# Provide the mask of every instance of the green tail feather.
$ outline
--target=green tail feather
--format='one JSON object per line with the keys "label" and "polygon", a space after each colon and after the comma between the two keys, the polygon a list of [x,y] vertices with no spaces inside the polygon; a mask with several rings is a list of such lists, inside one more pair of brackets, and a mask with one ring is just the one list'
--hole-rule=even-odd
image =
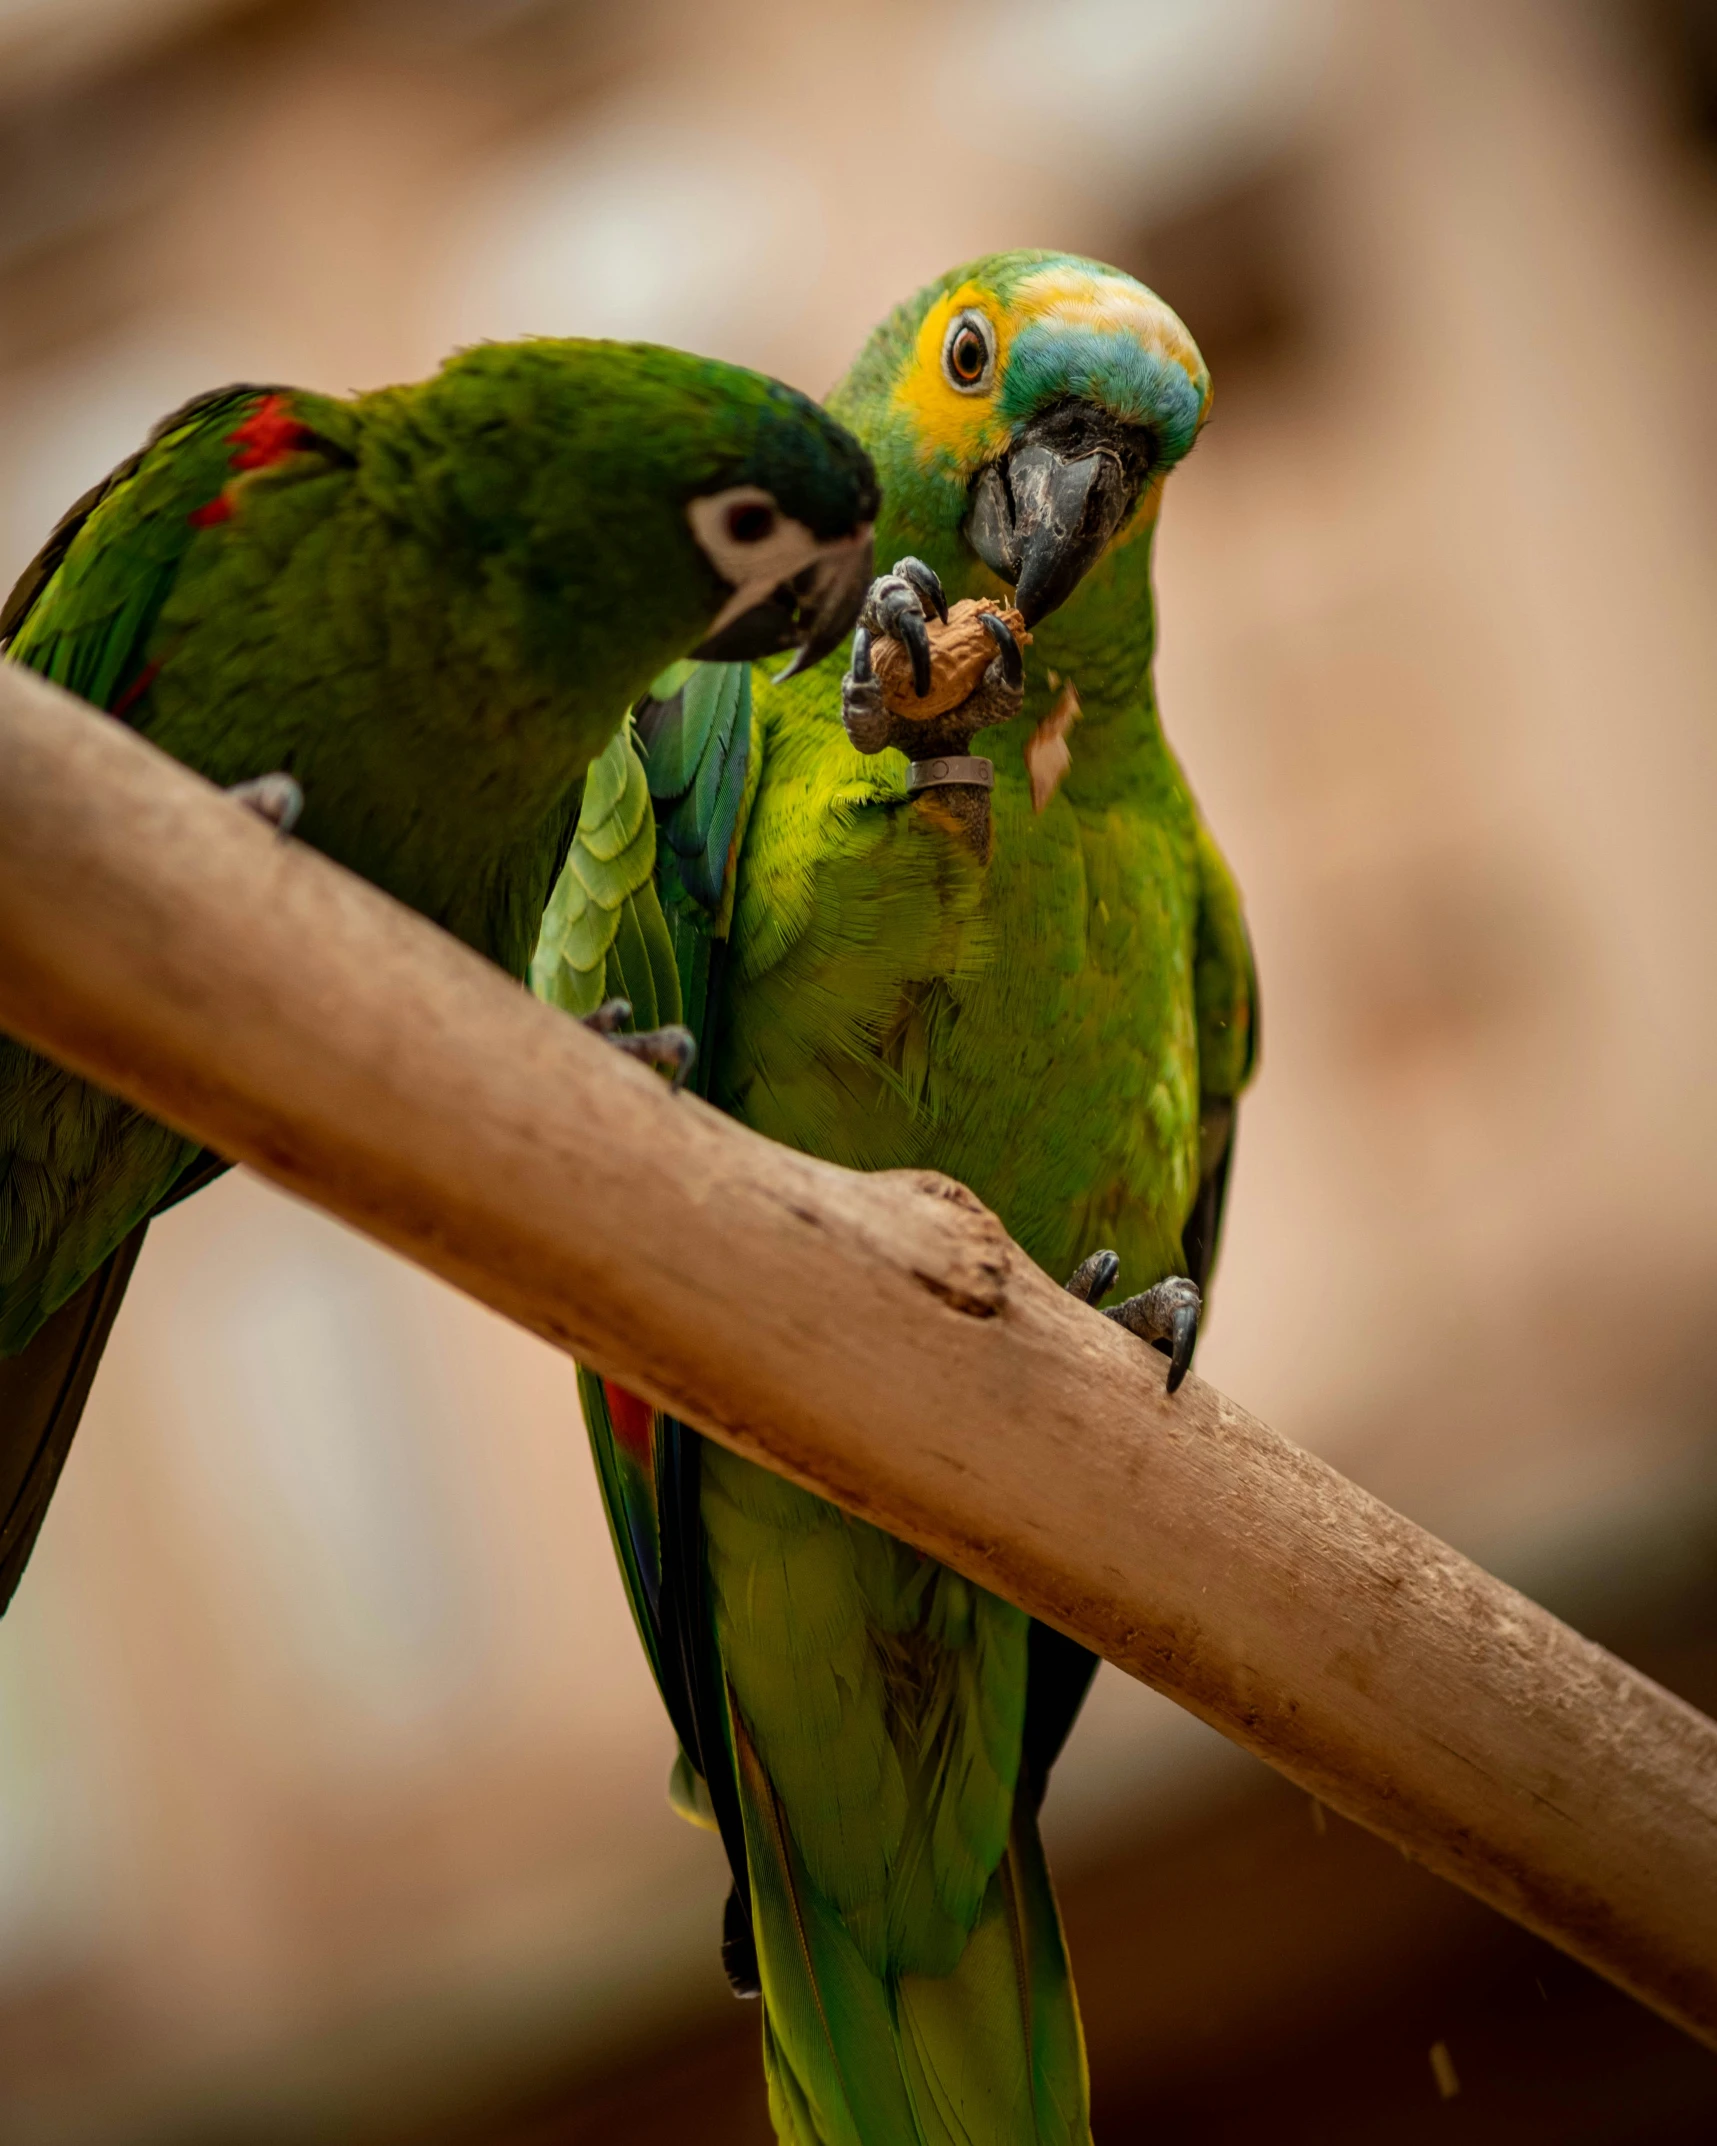
{"label": "green tail feather", "polygon": [[597,1374],[580,1365],[577,1372],[581,1404],[613,1545],[638,1632],[659,1689],[664,1687],[659,1602],[661,1579],[658,1517],[653,1469],[649,1457],[629,1452],[616,1434],[605,1386]]}
{"label": "green tail feather", "polygon": [[1021,1612],[810,1494],[714,1446],[705,1449],[701,1505],[766,2015],[764,2045],[775,2125],[791,2146],[1077,2146],[1088,2137],[1084,2057],[1071,1981],[1034,1819],[1035,1781],[1019,1781],[1029,1626]]}
{"label": "green tail feather", "polygon": [[1019,1804],[1007,1853],[989,1881],[977,1923],[950,1975],[878,1975],[862,1960],[840,1917],[806,1877],[778,1800],[740,1723],[735,1740],[763,1983],[763,2051],[771,2116],[782,2146],[1090,2146],[1089,2103],[1084,2042],[1060,1923],[1034,1818]]}

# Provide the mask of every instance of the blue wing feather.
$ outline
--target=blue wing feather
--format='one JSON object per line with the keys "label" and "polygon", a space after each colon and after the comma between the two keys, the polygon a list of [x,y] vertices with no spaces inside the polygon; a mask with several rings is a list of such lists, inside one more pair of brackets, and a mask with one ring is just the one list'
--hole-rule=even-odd
{"label": "blue wing feather", "polygon": [[634,716],[662,832],[660,887],[667,908],[681,891],[711,914],[721,909],[729,872],[733,840],[747,786],[751,735],[751,680],[748,666],[701,664],[682,676],[679,668],[661,677]]}
{"label": "blue wing feather", "polygon": [[712,734],[730,708],[736,666],[681,663],[660,676],[633,714],[644,753],[652,795],[660,800],[679,799],[692,785]]}

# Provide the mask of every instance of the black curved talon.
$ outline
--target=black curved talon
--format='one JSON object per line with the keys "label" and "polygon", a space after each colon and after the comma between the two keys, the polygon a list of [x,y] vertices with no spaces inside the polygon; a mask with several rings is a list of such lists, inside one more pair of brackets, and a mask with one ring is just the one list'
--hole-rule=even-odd
{"label": "black curved talon", "polygon": [[[861,624],[904,643],[911,657],[915,694],[920,698],[926,697],[930,687],[931,661],[924,606],[925,596],[913,579],[897,570],[873,583],[861,615]],[[919,562],[907,561],[901,564],[915,567]],[[936,584],[936,594],[940,597],[940,584]]]}
{"label": "black curved talon", "polygon": [[894,575],[906,581],[917,591],[928,613],[932,610],[944,626],[948,621],[948,605],[942,585],[934,570],[916,557],[909,556],[895,562],[892,570]]}
{"label": "black curved talon", "polygon": [[982,612],[979,616],[982,624],[998,642],[1004,682],[1011,689],[1018,689],[1023,683],[1023,658],[1017,639],[1003,618],[994,613]]}
{"label": "black curved talon", "polygon": [[1111,1250],[1100,1250],[1082,1261],[1064,1286],[1066,1292],[1087,1305],[1095,1305],[1113,1287],[1120,1270],[1120,1258]]}
{"label": "black curved talon", "polygon": [[917,596],[909,584],[902,581],[890,587],[886,583],[876,605],[885,633],[901,642],[907,649],[911,659],[915,694],[919,699],[928,695],[931,679],[931,657],[925,617]]}
{"label": "black curved talon", "polygon": [[1170,1357],[1170,1365],[1165,1390],[1171,1395],[1178,1390],[1189,1370],[1196,1346],[1201,1312],[1201,1303],[1178,1307],[1171,1317],[1171,1334],[1166,1352]]}
{"label": "black curved talon", "polygon": [[922,612],[914,616],[903,616],[900,622],[899,635],[907,647],[911,658],[915,694],[921,700],[928,695],[931,682],[931,660],[928,636]]}
{"label": "black curved talon", "polygon": [[1170,1276],[1147,1290],[1102,1313],[1171,1358],[1166,1390],[1171,1395],[1178,1390],[1190,1367],[1197,1340],[1203,1299],[1197,1285],[1186,1276]]}
{"label": "black curved talon", "polygon": [[290,834],[302,814],[305,800],[303,790],[294,777],[283,771],[276,771],[230,786],[226,794],[275,828],[282,835]]}
{"label": "black curved talon", "polygon": [[860,685],[868,684],[874,679],[874,670],[870,651],[871,645],[869,631],[862,625],[855,630],[849,667],[848,677],[852,683]]}

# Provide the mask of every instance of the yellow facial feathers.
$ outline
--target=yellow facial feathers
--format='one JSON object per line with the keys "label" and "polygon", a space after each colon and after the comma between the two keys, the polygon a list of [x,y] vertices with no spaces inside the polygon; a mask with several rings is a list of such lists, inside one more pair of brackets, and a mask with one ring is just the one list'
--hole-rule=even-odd
{"label": "yellow facial feathers", "polygon": [[[1010,349],[1017,336],[1029,326],[1126,334],[1182,370],[1201,395],[1201,421],[1210,404],[1210,387],[1197,348],[1177,315],[1143,285],[1117,271],[1100,271],[1070,263],[1051,263],[1022,277],[1005,303],[991,288],[973,279],[934,302],[918,330],[913,358],[894,391],[895,406],[909,419],[923,464],[944,458],[971,471],[1004,452],[1012,433],[1012,421],[1002,410]],[[968,310],[982,312],[994,331],[997,354],[992,383],[981,392],[962,391],[949,380],[943,361],[950,324]]]}

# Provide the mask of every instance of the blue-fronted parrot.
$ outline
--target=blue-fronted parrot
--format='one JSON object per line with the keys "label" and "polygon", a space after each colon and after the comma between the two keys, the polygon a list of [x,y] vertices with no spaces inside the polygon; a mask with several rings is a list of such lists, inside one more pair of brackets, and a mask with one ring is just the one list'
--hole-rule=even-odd
{"label": "blue-fronted parrot", "polygon": [[[1255,1062],[1257,991],[1239,897],[1158,724],[1150,554],[1164,485],[1208,414],[1209,378],[1189,334],[1165,304],[1129,277],[1086,260],[1033,252],[989,258],[946,275],[889,316],[828,404],[871,450],[884,485],[879,539],[902,567],[872,587],[847,676],[832,659],[785,683],[741,666],[680,665],[662,678],[603,756],[532,967],[535,988],[574,1013],[625,996],[651,1021],[684,1018],[699,1039],[701,1091],[749,1127],[855,1168],[937,1167],[971,1186],[1042,1266],[1094,1302],[1123,1270],[1138,1291],[1112,1314],[1172,1354],[1170,1390],[1184,1373],[1216,1250],[1238,1098]],[[1083,1650],[938,1564],[586,1373],[580,1388],[625,1585],[680,1745],[673,1800],[719,1830],[734,1877],[722,1948],[736,1989],[760,1989],[771,2116],[789,2146],[1008,2146],[1088,2138],[1088,2092],[1076,2001],[1036,1821],[1045,1782],[1095,1668]],[[988,660],[967,702],[918,729],[881,705],[876,680],[882,637],[917,663],[946,599],[993,599]],[[635,875],[604,876],[615,855],[640,859]],[[928,739],[911,761],[889,741]]]}
{"label": "blue-fronted parrot", "polygon": [[[190,402],[65,516],[0,615],[7,655],[82,696],[264,812],[522,978],[576,824],[586,772],[629,704],[666,662],[692,651],[737,660],[795,646],[813,662],[846,636],[870,573],[875,472],[849,433],[805,397],[751,372],[651,346],[544,340],[468,350],[429,381],[339,400],[286,388],[232,387]],[[179,1134],[0,1037],[0,1607],[10,1598],[40,1525],[149,1217],[222,1167]]]}

